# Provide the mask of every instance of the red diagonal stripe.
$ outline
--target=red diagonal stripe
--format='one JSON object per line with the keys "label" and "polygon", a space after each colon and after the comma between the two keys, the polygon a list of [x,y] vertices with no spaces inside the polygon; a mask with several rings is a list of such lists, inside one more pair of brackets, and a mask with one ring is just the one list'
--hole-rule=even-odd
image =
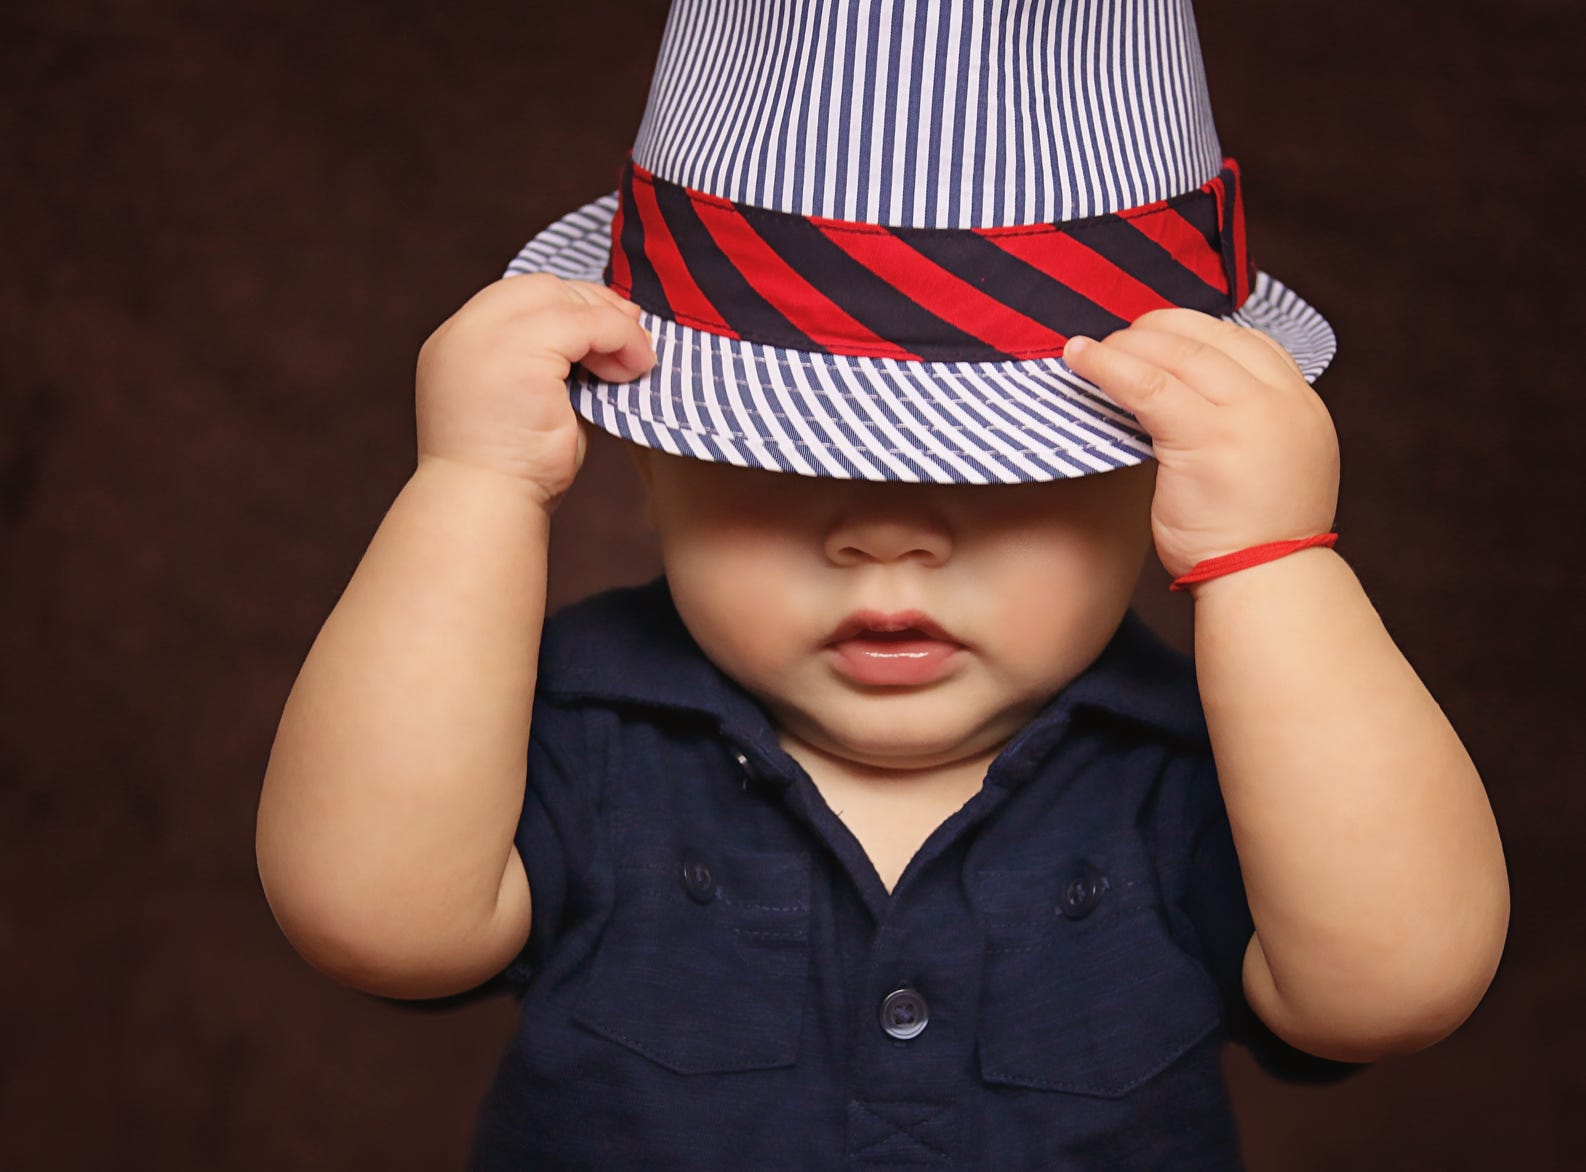
{"label": "red diagonal stripe", "polygon": [[612,271],[611,288],[625,298],[631,298],[632,290],[632,274],[626,250],[621,246],[621,235],[624,223],[624,202],[619,195],[616,209],[611,226],[611,243],[610,262]]}
{"label": "red diagonal stripe", "polygon": [[1222,259],[1208,243],[1203,233],[1168,206],[1145,215],[1125,217],[1126,222],[1169,252],[1180,264],[1194,273],[1208,285],[1221,291],[1228,291],[1228,281]]}
{"label": "red diagonal stripe", "polygon": [[637,175],[632,189],[644,232],[644,252],[658,279],[675,319],[700,329],[736,338],[738,334],[727,323],[698,286],[686,266],[655,199],[653,183]]}
{"label": "red diagonal stripe", "polygon": [[1251,268],[1248,259],[1243,199],[1243,185],[1242,174],[1236,161],[1229,157],[1224,164],[1233,176],[1233,194],[1231,211],[1232,231],[1224,235],[1224,247],[1232,249],[1235,286],[1233,293],[1233,303],[1236,308],[1242,305],[1250,294]]}
{"label": "red diagonal stripe", "polygon": [[837,353],[883,356],[916,361],[921,356],[869,330],[797,272],[755,232],[736,207],[721,200],[691,197],[691,203],[713,239],[757,293],[799,330]]}
{"label": "red diagonal stripe", "polygon": [[1042,272],[1052,280],[1073,290],[1102,308],[1126,321],[1131,321],[1151,310],[1171,306],[1170,301],[1100,254],[1053,226],[1046,225],[1009,234],[983,233],[993,244]]}
{"label": "red diagonal stripe", "polygon": [[1067,337],[995,299],[975,286],[931,261],[884,228],[845,229],[818,219],[811,221],[845,253],[928,311],[1005,354],[1015,355],[1047,350],[1055,352],[1067,343]]}

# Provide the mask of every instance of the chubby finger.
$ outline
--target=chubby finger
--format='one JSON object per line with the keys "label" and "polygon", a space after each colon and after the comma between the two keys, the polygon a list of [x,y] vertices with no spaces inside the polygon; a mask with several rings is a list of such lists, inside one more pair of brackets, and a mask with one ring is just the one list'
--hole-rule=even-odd
{"label": "chubby finger", "polygon": [[581,356],[569,355],[596,377],[608,382],[626,382],[641,375],[653,367],[657,358],[651,337],[635,317],[628,314],[618,306],[604,299],[586,307],[584,320],[578,324],[585,332],[587,351]]}
{"label": "chubby finger", "polygon": [[1151,362],[1111,344],[1077,335],[1068,341],[1063,357],[1072,372],[1093,383],[1122,408],[1132,413],[1156,443],[1182,444],[1208,423],[1208,414],[1216,408],[1207,398],[1185,385],[1174,374]]}
{"label": "chubby finger", "polygon": [[1225,353],[1264,383],[1281,386],[1297,378],[1303,381],[1303,376],[1287,350],[1276,340],[1256,329],[1198,311],[1182,308],[1152,310],[1135,320],[1134,325],[1178,335],[1213,347]]}
{"label": "chubby finger", "polygon": [[[603,284],[588,281],[568,279],[562,285],[565,295],[580,308],[588,311],[591,330],[589,352],[578,362],[598,378],[611,382],[627,382],[647,371],[656,361],[653,339],[640,322],[641,308]],[[608,310],[616,310],[626,320],[619,326],[612,325]]]}
{"label": "chubby finger", "polygon": [[1132,355],[1166,371],[1207,400],[1218,405],[1230,405],[1262,392],[1264,385],[1261,379],[1213,341],[1144,324],[1143,320],[1108,336],[1104,343],[1110,348]]}
{"label": "chubby finger", "polygon": [[652,342],[643,325],[604,299],[587,293],[557,292],[555,301],[485,322],[486,331],[498,331],[512,355],[512,361],[526,363],[528,367],[565,380],[577,363],[602,380],[614,382],[630,381],[651,368],[656,360]]}
{"label": "chubby finger", "polygon": [[508,317],[537,312],[553,306],[609,306],[619,310],[630,319],[637,321],[642,311],[638,305],[601,283],[561,277],[541,271],[505,276],[479,291],[465,308],[475,307]]}
{"label": "chubby finger", "polygon": [[577,290],[613,306],[635,320],[641,315],[642,309],[637,303],[623,296],[604,284],[578,280],[569,280],[567,284]]}
{"label": "chubby finger", "polygon": [[1265,345],[1273,354],[1277,364],[1277,369],[1288,371],[1291,378],[1296,378],[1310,384],[1303,371],[1289,350],[1275,338],[1259,329],[1250,328],[1245,331],[1248,336]]}

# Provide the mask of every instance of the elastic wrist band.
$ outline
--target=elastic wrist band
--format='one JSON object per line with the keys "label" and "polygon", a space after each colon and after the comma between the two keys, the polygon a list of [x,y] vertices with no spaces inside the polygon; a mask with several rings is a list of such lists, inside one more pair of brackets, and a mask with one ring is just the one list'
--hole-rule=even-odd
{"label": "elastic wrist band", "polygon": [[1191,585],[1279,558],[1302,549],[1319,546],[1331,548],[1339,537],[1335,531],[1305,538],[1261,544],[1198,562],[1185,574],[1173,580],[1169,587],[1170,591],[1180,591]]}

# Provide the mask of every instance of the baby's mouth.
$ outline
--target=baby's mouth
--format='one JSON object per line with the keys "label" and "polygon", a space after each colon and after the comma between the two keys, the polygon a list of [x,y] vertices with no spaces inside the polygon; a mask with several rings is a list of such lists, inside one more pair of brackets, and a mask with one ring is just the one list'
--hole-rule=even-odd
{"label": "baby's mouth", "polygon": [[851,614],[827,637],[826,645],[830,646],[854,639],[883,643],[906,643],[912,641],[925,641],[958,645],[958,641],[928,615],[918,611],[887,613],[865,610]]}
{"label": "baby's mouth", "polygon": [[880,687],[892,687],[928,684],[944,676],[964,646],[927,616],[919,612],[889,614],[863,610],[847,617],[832,633],[826,643],[834,669],[857,684]]}

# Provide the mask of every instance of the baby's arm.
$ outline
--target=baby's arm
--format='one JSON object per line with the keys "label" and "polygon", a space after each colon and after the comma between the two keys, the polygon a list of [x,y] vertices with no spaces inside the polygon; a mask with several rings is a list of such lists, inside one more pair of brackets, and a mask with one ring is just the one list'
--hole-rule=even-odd
{"label": "baby's arm", "polygon": [[545,596],[549,514],[575,477],[585,440],[564,386],[572,362],[581,361],[599,376],[619,381],[640,375],[654,360],[636,307],[597,285],[527,275],[505,279],[481,291],[430,337],[420,354],[417,379],[418,460],[305,660],[285,707],[264,779],[255,839],[259,872],[272,911],[293,945],[311,964],[346,984],[389,997],[431,997],[470,989],[504,967],[528,939],[529,884],[512,839],[524,797],[524,769]]}
{"label": "baby's arm", "polygon": [[[1452,1032],[1474,1009],[1494,976],[1507,930],[1509,895],[1501,842],[1481,780],[1456,733],[1394,643],[1348,565],[1330,549],[1315,547],[1194,586],[1196,664],[1215,758],[1256,929],[1245,958],[1244,983],[1252,1008],[1290,1044],[1324,1057],[1356,1061],[1421,1049]],[[1133,412],[1152,435],[1160,465],[1152,516],[1158,552],[1170,574],[1181,575],[1197,561],[1261,543],[1329,531],[1336,501],[1338,445],[1324,407],[1281,348],[1256,332],[1182,309],[1152,314],[1100,344],[1070,348],[1069,364]]]}

